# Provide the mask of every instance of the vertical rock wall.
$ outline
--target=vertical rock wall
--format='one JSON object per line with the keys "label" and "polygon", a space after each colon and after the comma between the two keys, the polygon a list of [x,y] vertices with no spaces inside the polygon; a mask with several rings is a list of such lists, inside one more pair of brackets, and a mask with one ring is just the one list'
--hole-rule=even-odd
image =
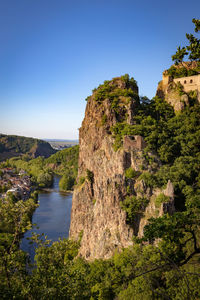
{"label": "vertical rock wall", "polygon": [[[126,152],[122,150],[115,152],[112,145],[114,141],[110,131],[111,127],[117,123],[117,118],[124,116],[132,123],[133,111],[136,101],[132,98],[127,99],[124,97],[118,98],[118,106],[121,111],[117,114],[113,107],[111,99],[106,98],[100,103],[95,100],[95,92],[88,100],[84,119],[79,132],[79,142],[80,146],[79,159],[78,183],[74,191],[71,216],[70,237],[77,238],[82,231],[82,238],[80,254],[88,259],[99,258],[106,258],[111,256],[116,248],[126,247],[130,245],[133,233],[132,229],[126,224],[126,213],[120,209],[120,202],[124,197],[126,192],[124,178],[124,171],[129,163]],[[127,89],[125,82],[119,79],[114,80],[110,83],[112,90],[121,89]],[[137,94],[137,87],[135,91]]]}
{"label": "vertical rock wall", "polygon": [[[125,170],[130,167],[137,171],[143,163],[143,169],[145,169],[145,164],[142,154],[142,147],[145,145],[139,136],[135,137],[135,141],[129,141],[128,136],[124,140],[124,146],[115,152],[113,148],[114,140],[111,133],[112,126],[124,121],[129,124],[134,124],[134,115],[138,102],[138,90],[137,86],[126,81],[122,78],[115,78],[104,86],[99,87],[88,100],[84,119],[79,134],[79,168],[77,182],[74,192],[72,206],[70,232],[70,238],[78,239],[80,235],[82,236],[81,245],[79,254],[87,259],[102,258],[109,258],[114,252],[119,250],[132,244],[132,238],[135,231],[141,233],[145,224],[141,227],[140,224],[141,218],[138,218],[137,230],[127,224],[126,212],[121,209],[120,202],[124,200],[127,195],[127,181],[125,177]],[[134,187],[135,182],[134,180],[130,182],[134,194],[137,195],[137,188]],[[153,192],[144,190],[148,193],[150,198]],[[107,90],[110,93],[108,98]],[[129,138],[134,140],[134,136]]]}

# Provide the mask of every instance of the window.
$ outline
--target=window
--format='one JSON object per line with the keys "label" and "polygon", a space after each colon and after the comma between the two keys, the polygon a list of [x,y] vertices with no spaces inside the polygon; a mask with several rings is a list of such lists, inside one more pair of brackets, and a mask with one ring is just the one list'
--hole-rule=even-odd
{"label": "window", "polygon": [[184,82],[185,85],[187,83],[185,79]]}
{"label": "window", "polygon": [[191,78],[190,83],[193,83],[193,80]]}

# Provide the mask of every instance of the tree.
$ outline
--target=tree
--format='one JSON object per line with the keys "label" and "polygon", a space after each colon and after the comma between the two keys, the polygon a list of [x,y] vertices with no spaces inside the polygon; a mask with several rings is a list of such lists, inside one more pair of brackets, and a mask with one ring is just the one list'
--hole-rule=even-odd
{"label": "tree", "polygon": [[200,29],[200,20],[192,18],[194,19],[192,21],[195,25],[195,32],[198,32]]}
{"label": "tree", "polygon": [[64,174],[59,183],[59,186],[60,190],[67,191],[67,190],[71,190],[75,182],[75,180],[72,176],[68,176],[68,174]]}
{"label": "tree", "polygon": [[178,48],[177,46],[177,51],[173,56],[172,54],[172,59],[175,63],[177,66],[180,62],[181,64],[184,58],[184,56],[188,54],[188,52],[187,52],[185,47],[181,48],[180,45]]}
{"label": "tree", "polygon": [[[190,34],[186,33],[186,37],[188,40],[189,41],[189,45],[185,47],[177,47],[177,51],[173,56],[172,54],[172,59],[175,63],[176,65],[182,62],[185,56],[189,54],[189,59],[192,61],[200,61],[200,39],[196,38],[193,34]],[[195,25],[195,29],[194,29],[197,34],[200,29],[200,19],[193,19],[192,21],[194,24]]]}

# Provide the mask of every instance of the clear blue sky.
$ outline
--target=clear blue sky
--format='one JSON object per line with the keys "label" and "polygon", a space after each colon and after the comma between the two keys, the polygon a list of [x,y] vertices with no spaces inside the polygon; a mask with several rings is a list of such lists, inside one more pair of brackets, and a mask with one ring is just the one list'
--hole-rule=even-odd
{"label": "clear blue sky", "polygon": [[105,80],[127,73],[134,77],[138,82],[140,94],[151,98],[155,95],[157,84],[162,76],[162,71],[171,65],[171,56],[176,50],[177,46],[186,42],[185,33],[194,33],[192,18],[200,18],[200,0],[170,0],[166,1],[148,0],[32,0],[0,0],[0,133],[23,135],[44,138],[78,139],[78,129],[81,125],[86,104],[85,98],[91,94],[91,90]]}

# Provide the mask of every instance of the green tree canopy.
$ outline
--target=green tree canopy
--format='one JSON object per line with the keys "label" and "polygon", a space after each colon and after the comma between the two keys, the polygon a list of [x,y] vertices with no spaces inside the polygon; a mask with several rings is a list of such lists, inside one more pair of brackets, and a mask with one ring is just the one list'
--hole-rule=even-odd
{"label": "green tree canopy", "polygon": [[[200,61],[200,39],[199,39],[192,34],[190,34],[186,33],[186,38],[188,39],[189,43],[190,44],[185,47],[177,47],[177,50],[175,54],[173,56],[172,54],[172,59],[175,63],[176,64],[182,63],[183,60],[185,56],[189,54],[189,59],[193,61]],[[197,34],[200,29],[200,19],[195,19],[195,18],[191,21],[194,23],[195,27],[195,31]]]}

